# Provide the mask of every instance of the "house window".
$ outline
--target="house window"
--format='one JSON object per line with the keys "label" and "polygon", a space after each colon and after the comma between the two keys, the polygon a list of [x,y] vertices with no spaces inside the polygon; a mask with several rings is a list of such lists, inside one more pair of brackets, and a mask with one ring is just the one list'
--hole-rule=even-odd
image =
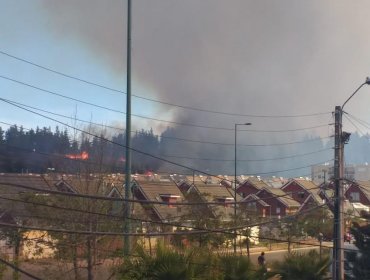
{"label": "house window", "polygon": [[276,214],[280,214],[281,212],[281,211],[280,207],[277,207],[276,210]]}
{"label": "house window", "polygon": [[247,205],[248,209],[253,210],[255,210],[257,208],[256,203],[257,202],[249,202]]}
{"label": "house window", "polygon": [[360,201],[360,196],[359,192],[352,192],[351,195],[352,201]]}
{"label": "house window", "polygon": [[298,195],[299,198],[304,198],[305,194],[304,192],[299,192]]}
{"label": "house window", "polygon": [[177,202],[180,197],[181,196],[176,195],[166,194],[161,194],[159,195],[162,201],[168,203],[168,207],[172,208],[176,206],[174,205],[173,204]]}

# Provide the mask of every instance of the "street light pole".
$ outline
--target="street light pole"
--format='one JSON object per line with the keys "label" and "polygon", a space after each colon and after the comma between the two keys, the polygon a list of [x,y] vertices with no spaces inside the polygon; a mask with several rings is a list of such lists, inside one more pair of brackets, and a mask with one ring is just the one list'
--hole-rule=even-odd
{"label": "street light pole", "polygon": [[370,78],[368,77],[365,82],[361,84],[343,104],[342,106],[335,106],[335,136],[334,159],[334,180],[335,184],[334,217],[333,262],[333,280],[344,280],[344,236],[343,213],[343,204],[344,194],[343,185],[344,163],[344,145],[348,142],[350,134],[342,131],[342,122],[343,108],[352,97],[366,84],[370,85]]}
{"label": "street light pole", "polygon": [[246,126],[253,125],[250,123],[243,123],[239,124],[235,124],[234,137],[235,135],[234,141],[235,139],[234,146],[235,150],[234,157],[234,228],[235,226],[234,233],[234,254],[236,254],[237,240],[236,224],[237,212],[237,167],[237,127],[240,126],[244,125]]}
{"label": "street light pole", "polygon": [[[131,231],[131,225],[130,221],[131,215],[131,203],[127,200],[131,200],[131,0],[128,0],[127,3],[127,85],[126,108],[126,148],[125,155],[126,153],[125,170],[125,195],[126,203],[124,213],[124,233],[129,234]],[[125,256],[129,256],[131,249],[131,239],[129,235],[124,236],[124,252]]]}

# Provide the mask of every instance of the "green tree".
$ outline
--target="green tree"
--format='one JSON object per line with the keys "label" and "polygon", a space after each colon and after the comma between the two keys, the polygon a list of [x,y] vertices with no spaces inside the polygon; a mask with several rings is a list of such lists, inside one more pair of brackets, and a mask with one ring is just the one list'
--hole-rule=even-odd
{"label": "green tree", "polygon": [[370,269],[369,265],[370,253],[370,225],[361,226],[357,223],[354,223],[351,231],[354,236],[355,244],[359,250],[360,254],[353,252],[351,260],[347,260],[353,262],[352,272],[355,279],[370,279]]}
{"label": "green tree", "polygon": [[152,256],[141,247],[138,247],[135,252],[135,257],[128,257],[124,259],[122,264],[116,270],[117,279],[126,280],[183,280],[232,280],[267,279],[271,275],[260,269],[256,269],[246,256],[225,255],[219,255],[208,250],[196,248],[178,251],[164,246],[163,244],[159,243],[156,248],[156,254]]}
{"label": "green tree", "polygon": [[203,262],[198,263],[194,260],[197,260],[196,255],[197,253],[193,250],[186,250],[182,252],[167,248],[162,243],[158,243],[156,247],[156,253],[153,257],[145,251],[142,247],[137,247],[135,252],[138,257],[124,259],[122,266],[117,269],[117,279],[128,280],[181,280],[204,279],[200,277],[205,273]]}
{"label": "green tree", "polygon": [[317,280],[328,279],[327,274],[330,262],[328,254],[324,256],[320,259],[319,254],[314,250],[312,250],[307,253],[300,253],[295,251],[286,255],[284,261],[273,264],[272,270],[276,273],[280,275],[282,280]]}

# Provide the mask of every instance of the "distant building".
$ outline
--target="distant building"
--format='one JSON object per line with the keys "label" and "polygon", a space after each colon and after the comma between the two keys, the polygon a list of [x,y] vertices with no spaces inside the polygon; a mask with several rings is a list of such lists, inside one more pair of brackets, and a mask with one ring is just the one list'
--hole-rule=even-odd
{"label": "distant building", "polygon": [[[344,178],[351,180],[355,180],[366,181],[370,180],[370,165],[367,163],[363,164],[347,164],[344,169]],[[334,176],[334,169],[333,164],[325,164],[323,165],[316,165],[311,167],[311,177],[314,183],[318,185],[324,182],[330,181]]]}

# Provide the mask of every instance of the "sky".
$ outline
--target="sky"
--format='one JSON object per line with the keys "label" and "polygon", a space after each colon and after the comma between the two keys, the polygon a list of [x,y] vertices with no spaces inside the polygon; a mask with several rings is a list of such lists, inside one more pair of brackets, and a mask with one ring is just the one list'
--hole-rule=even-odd
{"label": "sky", "polygon": [[[233,141],[235,123],[252,122],[253,126],[243,129],[238,139],[240,143],[298,140],[308,136],[328,137],[332,134],[332,112],[335,106],[342,104],[370,73],[370,40],[368,34],[370,1],[326,1],[284,0],[280,1],[216,0],[132,0],[132,74],[132,114],[163,121],[151,120],[134,116],[132,122],[134,130],[153,128],[157,134],[169,127],[177,127],[181,137]],[[125,113],[126,69],[126,39],[127,1],[119,0],[18,0],[0,0],[2,14],[0,20],[0,94],[2,98],[65,116],[70,118],[41,113],[70,125],[84,127],[77,119],[123,128],[125,127],[125,115],[64,98],[58,94]],[[3,102],[0,111],[0,121],[30,128],[37,126],[56,126],[55,122]],[[370,89],[365,87],[346,106],[346,111],[370,123]],[[59,75],[13,58],[22,59],[62,73],[114,89],[122,92],[104,89]],[[162,104],[164,103],[227,113],[242,114],[250,116],[209,113]],[[259,132],[250,130],[290,130],[299,129],[295,132]],[[353,132],[356,128],[345,119],[344,128]],[[317,114],[309,117],[282,118],[282,116]],[[135,96],[161,101],[163,103],[149,101]],[[363,134],[368,131],[357,123]],[[185,126],[173,122],[204,127]],[[211,129],[203,126],[223,128]]]}

